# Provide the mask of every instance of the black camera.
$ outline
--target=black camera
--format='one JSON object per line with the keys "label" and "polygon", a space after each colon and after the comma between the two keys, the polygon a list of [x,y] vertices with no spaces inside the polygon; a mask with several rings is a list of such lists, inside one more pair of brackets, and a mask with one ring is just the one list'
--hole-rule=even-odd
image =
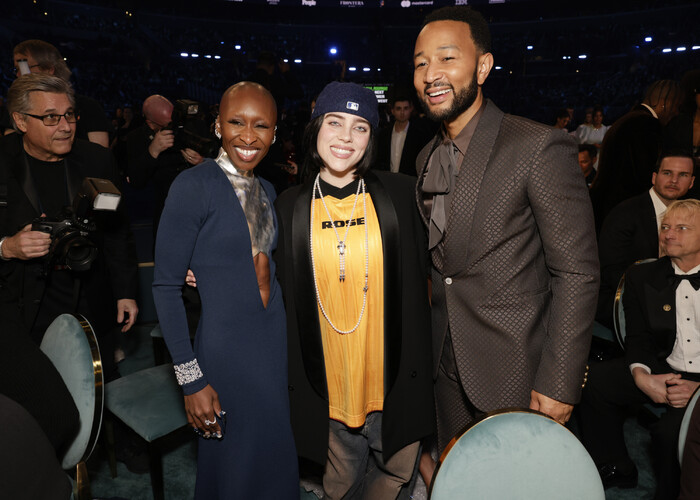
{"label": "black camera", "polygon": [[215,158],[218,151],[218,142],[211,136],[211,127],[212,121],[204,105],[196,101],[186,100],[182,99],[175,102],[171,117],[171,121],[166,128],[174,131],[174,147],[179,150],[190,148],[197,152],[204,157]]}
{"label": "black camera", "polygon": [[32,221],[32,230],[45,232],[51,235],[51,241],[49,251],[45,259],[45,274],[55,266],[63,266],[74,271],[88,271],[97,256],[97,246],[91,237],[98,228],[91,217],[91,211],[116,211],[121,197],[120,192],[111,181],[104,179],[86,178],[76,196],[72,206],[64,207],[56,218],[37,218]]}

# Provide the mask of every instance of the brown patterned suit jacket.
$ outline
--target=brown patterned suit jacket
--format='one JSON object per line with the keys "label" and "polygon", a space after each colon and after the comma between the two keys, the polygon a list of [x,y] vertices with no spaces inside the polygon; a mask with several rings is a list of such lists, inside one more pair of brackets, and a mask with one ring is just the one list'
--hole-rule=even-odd
{"label": "brown patterned suit jacket", "polygon": [[[473,136],[457,177],[444,240],[444,262],[434,262],[432,274],[432,315],[434,370],[436,376],[448,327],[450,331],[462,387],[470,400],[481,411],[514,406],[528,406],[532,389],[561,402],[575,403],[579,400],[589,348],[598,292],[599,272],[592,210],[585,182],[578,165],[576,143],[562,131],[522,118],[505,114],[488,100],[483,114]],[[436,140],[423,149],[417,159],[418,178],[417,199],[421,204],[423,178],[431,152],[440,141]]]}

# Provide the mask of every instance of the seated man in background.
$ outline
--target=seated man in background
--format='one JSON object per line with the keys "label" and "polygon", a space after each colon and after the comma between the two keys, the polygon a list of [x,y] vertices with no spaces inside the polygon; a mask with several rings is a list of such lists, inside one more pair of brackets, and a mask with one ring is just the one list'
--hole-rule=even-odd
{"label": "seated man in background", "polygon": [[614,299],[619,282],[627,268],[639,260],[660,257],[658,233],[663,216],[669,203],[685,196],[694,183],[694,166],[692,157],[683,153],[669,153],[658,160],[656,172],[652,174],[652,188],[648,191],[624,201],[615,207],[608,215],[603,224],[599,238],[599,255],[601,267],[601,283],[596,320],[612,329]]}
{"label": "seated man in background", "polygon": [[627,272],[623,299],[626,323],[625,357],[604,362],[591,366],[588,381],[583,393],[580,409],[582,440],[598,467],[605,486],[636,487],[637,469],[628,455],[624,440],[623,425],[629,406],[652,402],[667,405],[666,412],[651,426],[652,452],[657,484],[655,500],[676,499],[679,492],[679,467],[677,457],[678,433],[687,403],[700,382],[700,285],[698,274],[700,267],[700,200],[684,200],[670,203],[661,225],[660,238],[662,249],[666,256],[655,261],[631,267]]}
{"label": "seated man in background", "polygon": [[581,144],[578,148],[578,162],[580,166],[588,187],[590,188],[596,178],[597,172],[595,168],[598,153],[595,145],[587,144]]}

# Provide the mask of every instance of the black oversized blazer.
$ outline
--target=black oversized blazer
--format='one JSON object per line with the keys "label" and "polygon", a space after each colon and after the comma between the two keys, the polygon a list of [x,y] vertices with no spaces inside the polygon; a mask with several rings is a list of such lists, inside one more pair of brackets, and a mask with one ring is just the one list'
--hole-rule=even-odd
{"label": "black oversized blazer", "polygon": [[[428,266],[425,234],[413,197],[415,179],[404,175],[385,172],[369,172],[365,175],[366,187],[377,213],[382,234],[384,277],[384,336],[385,348],[384,371],[385,395],[382,432],[383,454],[386,460],[403,447],[434,432],[434,412],[431,367],[431,334],[427,286]],[[278,277],[283,289],[287,314],[289,365],[289,390],[292,422],[298,455],[324,465],[327,457],[329,417],[325,366],[309,250],[310,208],[313,180],[281,193],[276,202],[280,231],[276,255]]]}
{"label": "black oversized blazer", "polygon": [[[129,227],[125,204],[123,199],[116,213],[108,212],[96,213],[98,256],[90,271],[82,274],[85,295],[96,321],[108,314],[116,322],[115,301],[122,298],[136,298],[137,284],[137,260],[132,236]],[[23,157],[22,134],[16,133],[0,138],[0,185],[5,186],[7,191],[7,207],[0,209],[0,237],[11,236],[41,214],[40,205],[36,188]],[[0,261],[0,314],[11,315],[15,321],[20,321],[28,331],[32,326],[40,305],[46,282],[41,276],[43,264],[41,258],[27,261],[13,259],[9,261]],[[68,199],[73,200],[85,177],[92,177],[109,179],[118,186],[116,164],[110,151],[104,147],[76,138],[70,152],[66,157],[67,186],[57,188],[67,190]]]}

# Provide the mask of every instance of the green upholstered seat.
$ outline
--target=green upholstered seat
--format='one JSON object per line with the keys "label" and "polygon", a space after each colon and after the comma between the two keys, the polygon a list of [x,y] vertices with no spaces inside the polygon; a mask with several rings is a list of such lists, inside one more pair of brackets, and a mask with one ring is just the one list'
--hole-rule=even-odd
{"label": "green upholstered seat", "polygon": [[106,385],[106,405],[110,411],[145,440],[151,442],[187,424],[187,418],[185,413],[182,392],[177,383],[173,369],[172,364],[164,364],[139,371],[113,381]]}
{"label": "green upholstered seat", "polygon": [[566,428],[543,414],[524,409],[492,413],[480,420],[454,441],[443,456],[433,479],[430,499],[435,500],[483,499],[513,499],[528,500],[532,499],[605,500],[604,490],[595,464],[579,440]]}
{"label": "green upholstered seat", "polygon": [[62,468],[68,469],[87,459],[93,450],[99,433],[103,409],[101,360],[96,339],[89,324],[84,317],[64,314],[54,320],[45,333],[40,347],[57,369],[72,396],[80,415],[80,428],[77,436],[62,458]]}
{"label": "green upholstered seat", "polygon": [[593,327],[593,336],[598,338],[604,340],[612,342],[616,342],[616,338],[612,330],[611,330],[602,324],[594,320]]}

